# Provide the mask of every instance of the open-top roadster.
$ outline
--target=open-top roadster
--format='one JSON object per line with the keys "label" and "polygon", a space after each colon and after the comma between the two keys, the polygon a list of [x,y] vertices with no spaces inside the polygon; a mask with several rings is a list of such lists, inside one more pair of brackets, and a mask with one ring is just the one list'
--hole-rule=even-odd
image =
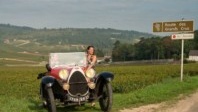
{"label": "open-top roadster", "polygon": [[114,76],[112,73],[108,72],[104,72],[97,74],[96,74],[94,69],[88,69],[87,71],[86,60],[86,54],[83,52],[73,52],[71,53],[50,53],[49,58],[49,64],[46,65],[47,71],[47,72],[42,73],[38,74],[38,79],[42,78],[41,79],[40,88],[40,94],[43,101],[43,105],[47,108],[49,112],[56,112],[56,106],[61,104],[65,106],[72,105],[80,105],[84,104],[88,102],[92,102],[98,100],[102,111],[107,112],[111,111],[112,103],[112,87],[110,82],[113,80]]}

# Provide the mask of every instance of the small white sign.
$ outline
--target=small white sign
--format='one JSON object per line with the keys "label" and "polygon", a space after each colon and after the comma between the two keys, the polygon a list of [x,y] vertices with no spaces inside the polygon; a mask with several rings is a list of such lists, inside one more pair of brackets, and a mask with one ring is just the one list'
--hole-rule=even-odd
{"label": "small white sign", "polygon": [[194,34],[173,34],[172,36],[171,34],[171,39],[175,40],[178,39],[194,39]]}

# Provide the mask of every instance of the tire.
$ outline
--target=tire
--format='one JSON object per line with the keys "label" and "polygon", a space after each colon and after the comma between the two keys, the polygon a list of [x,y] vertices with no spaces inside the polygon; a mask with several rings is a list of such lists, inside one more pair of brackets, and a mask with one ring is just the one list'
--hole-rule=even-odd
{"label": "tire", "polygon": [[102,96],[99,100],[100,107],[102,111],[106,112],[110,112],[110,111],[112,107],[113,98],[112,91],[112,87],[110,83],[106,82],[107,83],[104,83],[101,90],[102,90]]}
{"label": "tire", "polygon": [[50,88],[47,88],[47,96],[46,100],[47,102],[47,106],[48,112],[56,112],[56,107],[53,93],[52,88],[48,87]]}

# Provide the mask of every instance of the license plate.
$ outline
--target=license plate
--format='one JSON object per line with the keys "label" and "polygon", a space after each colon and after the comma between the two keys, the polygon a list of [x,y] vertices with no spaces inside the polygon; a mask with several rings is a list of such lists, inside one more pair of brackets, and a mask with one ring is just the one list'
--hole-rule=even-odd
{"label": "license plate", "polygon": [[78,101],[82,102],[80,101],[85,101],[90,97],[88,96],[85,96],[81,97],[76,97],[78,98],[74,97],[69,97],[69,100],[75,102],[80,102]]}

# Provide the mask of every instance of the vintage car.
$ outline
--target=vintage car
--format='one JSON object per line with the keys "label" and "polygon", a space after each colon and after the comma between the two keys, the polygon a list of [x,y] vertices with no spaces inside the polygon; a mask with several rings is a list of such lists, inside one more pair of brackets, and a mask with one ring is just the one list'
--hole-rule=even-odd
{"label": "vintage car", "polygon": [[113,80],[114,76],[112,73],[108,72],[102,72],[98,74],[96,74],[94,69],[89,69],[87,70],[86,60],[86,56],[85,52],[74,52],[70,53],[50,53],[49,58],[49,64],[46,65],[47,71],[43,73],[38,74],[38,79],[41,79],[40,88],[40,94],[43,101],[43,106],[47,108],[49,112],[56,112],[56,106],[62,105],[66,106],[73,105],[84,105],[84,104],[89,102],[98,101],[102,111],[107,112],[111,111],[112,103],[112,87],[110,82]]}

